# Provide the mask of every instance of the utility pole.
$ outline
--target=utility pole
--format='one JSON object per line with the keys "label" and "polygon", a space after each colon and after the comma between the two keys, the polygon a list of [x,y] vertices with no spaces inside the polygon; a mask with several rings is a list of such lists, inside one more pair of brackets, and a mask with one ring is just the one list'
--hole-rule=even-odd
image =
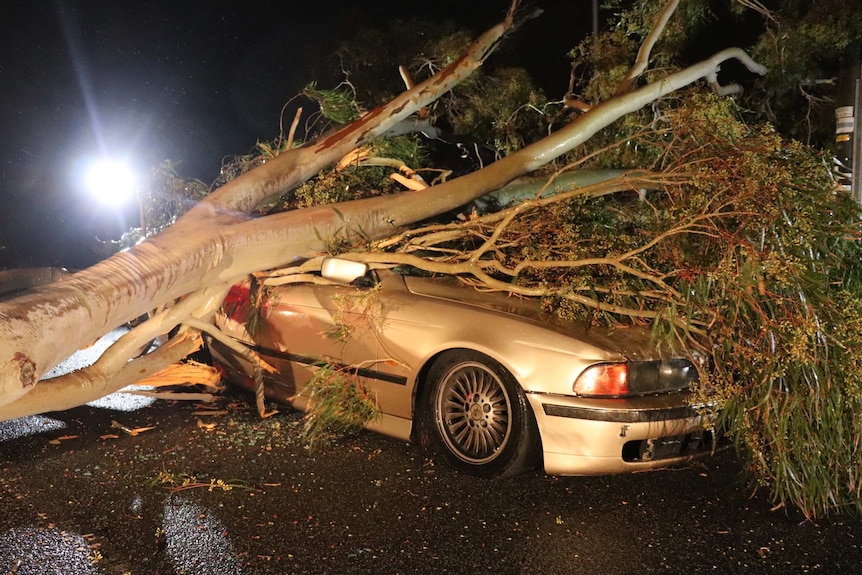
{"label": "utility pole", "polygon": [[862,205],[862,50],[858,50],[843,66],[839,75],[839,90],[836,110],[835,149],[835,168],[840,187],[851,194]]}

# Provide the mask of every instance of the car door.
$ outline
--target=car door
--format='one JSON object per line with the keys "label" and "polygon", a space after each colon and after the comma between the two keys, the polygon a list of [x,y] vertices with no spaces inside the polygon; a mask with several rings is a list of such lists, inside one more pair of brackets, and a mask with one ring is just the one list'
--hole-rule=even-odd
{"label": "car door", "polygon": [[374,391],[374,380],[368,376],[377,360],[377,329],[375,324],[380,314],[375,310],[376,292],[374,288],[356,287],[348,285],[318,285],[309,283],[284,286],[271,290],[267,304],[267,333],[265,338],[272,349],[267,355],[278,360],[281,375],[290,380],[299,394],[319,370],[324,366],[341,370],[350,377],[356,377],[358,382],[370,391]]}

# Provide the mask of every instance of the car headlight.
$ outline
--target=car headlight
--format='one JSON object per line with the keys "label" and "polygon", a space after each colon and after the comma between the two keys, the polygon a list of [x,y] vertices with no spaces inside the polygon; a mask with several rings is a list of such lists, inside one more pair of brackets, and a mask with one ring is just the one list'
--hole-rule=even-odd
{"label": "car headlight", "polygon": [[698,378],[697,370],[691,362],[684,358],[650,361],[638,361],[614,363],[602,363],[593,365],[582,372],[573,385],[574,394],[586,397],[603,397],[610,398],[653,394],[688,389]]}
{"label": "car headlight", "polygon": [[591,366],[581,373],[573,385],[573,391],[579,396],[604,397],[616,397],[629,395],[628,368],[628,363],[605,363]]}

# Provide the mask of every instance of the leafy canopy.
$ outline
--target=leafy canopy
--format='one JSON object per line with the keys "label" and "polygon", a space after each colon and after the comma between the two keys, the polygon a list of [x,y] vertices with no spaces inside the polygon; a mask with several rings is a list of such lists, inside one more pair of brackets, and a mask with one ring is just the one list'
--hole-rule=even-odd
{"label": "leafy canopy", "polygon": [[[580,188],[573,185],[554,196],[492,214],[443,219],[376,244],[333,242],[339,251],[351,249],[384,263],[408,263],[434,272],[458,274],[465,282],[527,295],[541,294],[550,313],[594,323],[639,323],[652,325],[658,338],[684,343],[704,358],[693,401],[710,406],[713,424],[729,429],[755,483],[765,487],[776,501],[789,503],[811,516],[837,509],[862,510],[862,301],[858,206],[835,188],[827,146],[831,124],[822,120],[835,91],[834,72],[860,44],[862,9],[834,1],[795,0],[778,3],[719,0],[683,0],[651,53],[650,65],[636,81],[651,82],[714,49],[705,45],[706,32],[721,28],[736,31],[737,38],[772,70],[764,83],[745,82],[745,94],[734,99],[712,95],[707,85],[673,96],[615,123],[576,152],[536,176],[562,180],[565,172],[585,168],[638,169],[626,182]],[[523,70],[503,69],[480,75],[423,112],[423,120],[498,156],[513,152],[579,112],[543,96]],[[399,60],[405,45],[424,55],[407,68],[418,78],[444,61],[465,36],[451,29],[436,43],[415,37],[399,44],[404,27],[377,34],[363,29],[338,54],[351,91],[308,90],[332,122],[345,121],[339,112],[359,113],[399,88],[374,79],[392,76],[374,71],[375,64]],[[662,6],[654,1],[639,1],[620,9],[617,25],[574,48],[570,100],[592,105],[612,97],[630,69]],[[379,141],[365,155],[394,161],[387,165],[358,163],[322,173],[273,209],[287,209],[400,190],[389,177],[403,164],[416,171],[442,167],[439,143],[414,134]],[[359,406],[359,421],[372,415],[353,379],[324,370],[322,410],[312,421],[318,428],[344,405]],[[466,275],[459,266],[469,259],[477,270]]]}

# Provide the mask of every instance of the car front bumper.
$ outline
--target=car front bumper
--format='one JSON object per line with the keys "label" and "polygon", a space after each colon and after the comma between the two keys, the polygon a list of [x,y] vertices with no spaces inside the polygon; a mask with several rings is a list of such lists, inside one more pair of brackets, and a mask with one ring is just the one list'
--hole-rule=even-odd
{"label": "car front bumper", "polygon": [[625,399],[589,399],[537,393],[527,395],[536,418],[542,441],[545,472],[552,475],[593,475],[630,472],[657,468],[711,453],[715,450],[716,437],[706,428],[704,418],[696,409],[688,404],[688,393],[682,393]]}

